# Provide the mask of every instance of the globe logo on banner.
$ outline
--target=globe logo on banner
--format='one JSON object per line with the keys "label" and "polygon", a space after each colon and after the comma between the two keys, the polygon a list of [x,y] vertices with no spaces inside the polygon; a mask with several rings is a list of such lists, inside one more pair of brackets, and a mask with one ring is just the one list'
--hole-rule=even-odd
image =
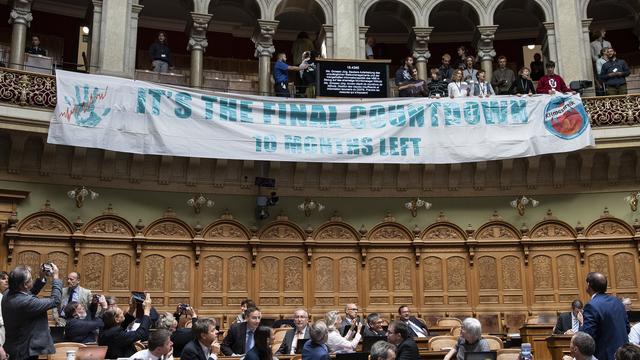
{"label": "globe logo on banner", "polygon": [[578,101],[573,97],[563,96],[558,96],[551,99],[545,108],[545,116],[544,123],[547,130],[559,138],[567,140],[573,139],[581,135],[585,130],[589,123],[588,116],[582,103]]}

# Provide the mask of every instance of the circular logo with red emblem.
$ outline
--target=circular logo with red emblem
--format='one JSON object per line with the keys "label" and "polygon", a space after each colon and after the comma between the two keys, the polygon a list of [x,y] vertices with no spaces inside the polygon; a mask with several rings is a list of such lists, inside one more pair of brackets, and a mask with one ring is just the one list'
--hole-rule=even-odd
{"label": "circular logo with red emblem", "polygon": [[545,108],[545,116],[544,123],[547,130],[556,136],[562,139],[569,140],[580,136],[585,130],[589,124],[588,116],[582,103],[576,97],[564,96],[558,96],[552,98]]}

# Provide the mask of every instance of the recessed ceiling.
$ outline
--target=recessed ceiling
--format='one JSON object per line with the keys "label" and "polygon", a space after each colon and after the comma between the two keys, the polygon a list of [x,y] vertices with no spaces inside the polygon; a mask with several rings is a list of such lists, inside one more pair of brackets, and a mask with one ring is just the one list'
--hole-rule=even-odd
{"label": "recessed ceiling", "polygon": [[533,0],[506,0],[497,8],[494,14],[494,24],[499,25],[499,30],[510,29],[534,28],[540,26],[540,23],[545,22],[545,17],[543,9]]}
{"label": "recessed ceiling", "polygon": [[434,27],[433,33],[456,33],[472,31],[472,32],[476,30],[476,26],[479,25],[479,16],[473,7],[467,3],[460,0],[445,0],[434,8],[429,17],[429,26]]}
{"label": "recessed ceiling", "polygon": [[407,6],[395,0],[383,0],[372,5],[367,12],[365,18],[365,25],[369,26],[369,32],[373,34],[390,33],[409,33],[416,22],[413,14]]}

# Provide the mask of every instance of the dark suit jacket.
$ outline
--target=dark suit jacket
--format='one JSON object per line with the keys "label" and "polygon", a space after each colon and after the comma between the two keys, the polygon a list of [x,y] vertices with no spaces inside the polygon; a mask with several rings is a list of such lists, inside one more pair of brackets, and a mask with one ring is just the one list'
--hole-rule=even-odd
{"label": "dark suit jacket", "polygon": [[420,359],[419,351],[417,345],[413,339],[409,337],[401,342],[397,347],[396,352],[396,360],[416,360]]}
{"label": "dark suit jacket", "polygon": [[[429,333],[426,325],[416,318],[412,316],[409,319],[410,322],[416,325],[421,328],[425,331],[428,337]],[[412,337],[417,337],[417,335],[410,325],[408,324],[407,324],[409,336]]]}
{"label": "dark suit jacket", "polygon": [[228,331],[221,345],[221,351],[224,355],[229,356],[233,354],[245,354],[245,345],[247,326],[246,321],[241,323],[237,323],[232,325]]}
{"label": "dark suit jacket", "polygon": [[[280,346],[275,355],[289,355],[291,351],[293,339],[294,338],[296,329],[294,328],[287,331],[284,337],[283,341]],[[303,339],[309,339],[309,326],[307,326],[303,335]]]}
{"label": "dark suit jacket", "polygon": [[4,348],[11,359],[22,359],[43,354],[50,354],[55,352],[49,328],[47,311],[59,305],[61,301],[62,281],[58,279],[53,280],[51,294],[49,298],[39,298],[35,296],[44,286],[45,282],[41,279],[37,279],[30,294],[17,291],[7,290],[2,299],[2,312],[6,333]]}
{"label": "dark suit jacket", "polygon": [[101,330],[104,326],[102,319],[98,318],[94,320],[88,317],[84,319],[67,319],[65,326],[65,341],[84,343],[92,343],[96,342],[98,330]]}
{"label": "dark suit jacket", "polygon": [[596,349],[594,355],[598,360],[613,360],[616,350],[628,341],[629,324],[626,311],[621,301],[615,297],[605,294],[597,294],[585,305],[583,314],[584,320],[583,325],[580,330],[586,332],[594,338],[596,345]]}
{"label": "dark suit jacket", "polygon": [[373,337],[386,336],[386,332],[383,330],[379,333],[373,330],[368,326],[367,326],[363,328],[363,336],[368,337]]}
{"label": "dark suit jacket", "polygon": [[[173,356],[176,358],[180,357],[183,350],[188,343],[195,339],[191,328],[177,328],[171,336],[171,340],[173,343]],[[196,317],[192,319],[197,319]],[[195,321],[192,322],[195,323]]]}
{"label": "dark suit jacket", "polygon": [[317,344],[311,341],[307,341],[303,347],[302,356],[305,360],[330,360],[328,349],[326,344]]}
{"label": "dark suit jacket", "polygon": [[182,360],[207,360],[198,340],[195,339],[186,344],[182,352],[180,358]]}
{"label": "dark suit jacket", "polygon": [[113,359],[123,357],[129,357],[136,352],[134,345],[135,342],[148,337],[149,329],[151,322],[149,316],[143,316],[141,320],[141,325],[134,331],[125,331],[128,325],[136,319],[127,313],[125,315],[125,319],[121,326],[115,326],[105,330],[99,335],[98,344],[101,346],[108,346],[106,357],[108,359]]}
{"label": "dark suit jacket", "polygon": [[568,330],[572,329],[573,324],[572,321],[572,313],[570,312],[563,312],[565,313],[561,313],[558,317],[556,326],[554,328],[553,333],[556,334],[563,334]]}

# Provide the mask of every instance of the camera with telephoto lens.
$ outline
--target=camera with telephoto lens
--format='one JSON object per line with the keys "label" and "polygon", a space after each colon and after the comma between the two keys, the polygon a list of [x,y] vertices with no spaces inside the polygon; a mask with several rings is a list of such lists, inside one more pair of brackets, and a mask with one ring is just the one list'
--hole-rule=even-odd
{"label": "camera with telephoto lens", "polygon": [[42,273],[43,272],[44,272],[46,276],[52,276],[53,274],[53,267],[52,263],[48,262],[41,264]]}
{"label": "camera with telephoto lens", "polygon": [[178,305],[179,309],[179,313],[181,314],[186,313],[186,312],[190,305],[188,304],[184,304],[182,303]]}

